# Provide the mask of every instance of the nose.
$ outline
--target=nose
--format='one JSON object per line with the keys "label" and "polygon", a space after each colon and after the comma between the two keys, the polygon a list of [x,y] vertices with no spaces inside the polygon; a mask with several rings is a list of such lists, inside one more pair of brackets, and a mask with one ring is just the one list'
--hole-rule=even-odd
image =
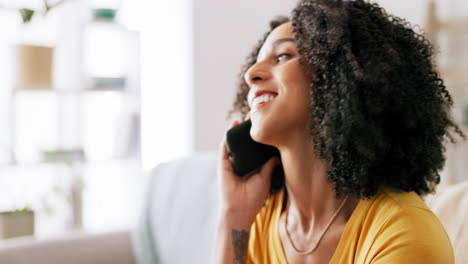
{"label": "nose", "polygon": [[244,79],[248,86],[250,87],[255,84],[259,82],[264,81],[270,78],[270,72],[264,62],[257,62],[249,68],[246,72],[244,76]]}

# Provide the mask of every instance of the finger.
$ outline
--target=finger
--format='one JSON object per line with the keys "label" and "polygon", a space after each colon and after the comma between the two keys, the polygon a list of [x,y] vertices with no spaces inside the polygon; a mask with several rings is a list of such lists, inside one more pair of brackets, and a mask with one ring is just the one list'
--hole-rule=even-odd
{"label": "finger", "polygon": [[224,139],[220,145],[220,153],[218,167],[218,173],[220,173],[220,175],[224,175],[226,174],[221,172],[225,171],[232,172],[233,170],[231,161],[230,157],[228,153],[227,147],[225,143],[225,141]]}
{"label": "finger", "polygon": [[[223,138],[223,139],[219,146],[219,151],[223,160],[225,159],[229,159],[229,157],[226,144],[226,134]],[[230,128],[231,128],[238,125],[239,123],[239,121],[237,120],[233,120],[235,121],[232,121],[229,127]]]}
{"label": "finger", "polygon": [[231,124],[230,128],[237,126],[240,122],[238,120],[234,120]]}
{"label": "finger", "polygon": [[229,129],[239,124],[240,122],[238,120],[234,120],[232,121],[231,121],[227,129]]}
{"label": "finger", "polygon": [[221,159],[224,160],[229,159],[229,156],[226,144],[226,140],[224,137],[219,147],[219,150],[221,155]]}
{"label": "finger", "polygon": [[230,157],[229,154],[226,143],[224,143],[223,146],[223,156],[222,156],[224,160],[230,160],[229,157]]}
{"label": "finger", "polygon": [[250,118],[250,112],[248,112],[245,117],[244,120],[245,121],[249,120]]}

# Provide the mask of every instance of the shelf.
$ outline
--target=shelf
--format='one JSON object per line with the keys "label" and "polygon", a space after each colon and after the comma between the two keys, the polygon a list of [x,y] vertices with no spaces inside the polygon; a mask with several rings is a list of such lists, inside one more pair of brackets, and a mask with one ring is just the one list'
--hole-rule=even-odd
{"label": "shelf", "polygon": [[456,19],[446,20],[442,22],[440,22],[436,25],[438,30],[455,31],[459,30],[462,31],[467,31],[468,25],[468,19],[463,19],[459,18],[461,19]]}
{"label": "shelf", "polygon": [[20,88],[22,89],[14,89],[13,88],[12,93],[52,93],[56,94],[73,95],[77,95],[93,93],[107,92],[111,92],[120,93],[131,95],[137,97],[138,95],[131,91],[130,91],[123,89],[113,89],[109,88],[95,89],[70,90],[60,89],[26,89]]}
{"label": "shelf", "polygon": [[[33,162],[29,163],[16,163],[0,164],[0,171],[3,170],[28,169],[49,168],[55,168],[64,167],[65,165],[64,163],[56,162]],[[109,164],[119,163],[124,164],[134,164],[140,162],[140,158],[135,156],[136,157],[118,158],[102,160],[86,160],[80,163],[84,166],[99,166]]]}
{"label": "shelf", "polygon": [[466,67],[454,67],[444,68],[440,69],[440,73],[441,77],[449,83],[452,84],[466,84],[468,87],[468,66]]}

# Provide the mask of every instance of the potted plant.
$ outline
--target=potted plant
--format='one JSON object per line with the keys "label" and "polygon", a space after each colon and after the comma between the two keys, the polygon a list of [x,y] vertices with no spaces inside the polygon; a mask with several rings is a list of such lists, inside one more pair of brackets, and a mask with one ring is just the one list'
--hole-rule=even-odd
{"label": "potted plant", "polygon": [[42,154],[42,162],[47,163],[63,164],[67,167],[71,175],[71,180],[68,188],[64,189],[58,188],[59,187],[54,188],[54,192],[62,195],[68,204],[71,211],[71,217],[70,228],[78,229],[82,227],[82,213],[83,199],[82,194],[84,186],[82,171],[82,165],[85,160],[84,150],[80,149],[55,149],[57,150],[43,151]]}
{"label": "potted plant", "polygon": [[35,223],[34,211],[28,207],[23,208],[12,211],[8,211],[0,212],[0,239],[6,239],[14,237],[34,235],[34,221]]}
{"label": "potted plant", "polygon": [[[16,59],[17,71],[16,86],[20,89],[48,89],[52,87],[52,65],[54,48],[52,47],[41,45],[33,45],[29,44],[18,44],[16,47]],[[41,8],[37,9],[27,8],[29,7],[15,8],[0,5],[0,8],[18,12],[21,16],[22,21],[26,28],[31,26],[29,25],[33,19],[38,14],[45,16],[52,10],[65,3],[65,0],[58,0],[54,1],[48,0],[43,0],[43,4]]]}
{"label": "potted plant", "polygon": [[43,6],[42,10],[37,10],[25,7],[21,8],[18,9],[0,5],[0,8],[5,9],[7,9],[17,11],[20,13],[22,19],[24,24],[29,23],[36,14],[41,13],[45,16],[46,15],[53,9],[65,3],[65,0],[60,0],[53,2],[52,0],[52,2],[48,0],[43,0]]}
{"label": "potted plant", "polygon": [[67,203],[70,212],[68,220],[66,224],[66,228],[74,229],[78,229],[82,227],[82,193],[83,189],[82,164],[85,160],[84,152],[80,149],[57,149],[55,150],[43,151],[41,162],[51,164],[62,164],[69,170],[71,178],[66,180],[67,184],[63,186],[59,184],[52,186],[52,189],[41,198],[33,202],[28,202],[25,204],[15,205],[11,208],[19,208],[0,212],[0,239],[7,239],[22,236],[31,236],[35,234],[35,222],[36,218],[40,218],[43,213],[48,216],[54,215],[54,206],[51,206],[49,198],[58,198]]}

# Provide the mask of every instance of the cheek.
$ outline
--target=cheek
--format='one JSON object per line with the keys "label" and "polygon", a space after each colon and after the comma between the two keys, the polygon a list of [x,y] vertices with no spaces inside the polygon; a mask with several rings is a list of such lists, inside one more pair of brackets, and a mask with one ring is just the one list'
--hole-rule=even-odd
{"label": "cheek", "polygon": [[294,87],[302,86],[307,89],[311,81],[311,80],[302,70],[300,66],[297,62],[297,60],[295,60],[288,63],[282,68],[280,73],[279,75],[281,79],[281,82],[286,85],[289,84],[293,84]]}
{"label": "cheek", "polygon": [[286,95],[293,98],[295,102],[308,107],[310,98],[310,91],[309,93],[310,87],[311,79],[303,73],[300,67],[297,63],[292,63],[283,69],[284,70],[281,75],[281,79],[280,81]]}

